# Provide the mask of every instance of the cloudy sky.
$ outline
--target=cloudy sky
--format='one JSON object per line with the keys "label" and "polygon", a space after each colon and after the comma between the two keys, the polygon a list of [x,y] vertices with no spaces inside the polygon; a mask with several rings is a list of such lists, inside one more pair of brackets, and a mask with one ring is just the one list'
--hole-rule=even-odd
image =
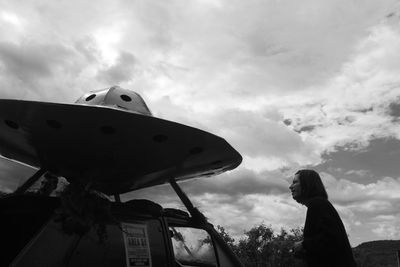
{"label": "cloudy sky", "polygon": [[[341,215],[353,246],[365,241],[381,239],[400,239],[400,2],[393,0],[306,0],[300,1],[278,0],[204,0],[62,1],[0,1],[0,98],[72,103],[84,93],[114,85],[133,90],[142,95],[155,116],[200,128],[223,137],[243,155],[243,164],[233,171],[216,177],[185,182],[181,185],[195,203],[215,225],[220,224],[236,237],[252,227],[262,222],[276,229],[303,226],[306,210],[291,199],[288,189],[293,173],[300,168],[314,168],[320,172],[331,200]],[[0,158],[0,189],[8,191],[17,186],[17,175],[28,176],[33,170]],[[151,196],[166,207],[181,205],[168,186],[139,191],[128,196]]]}

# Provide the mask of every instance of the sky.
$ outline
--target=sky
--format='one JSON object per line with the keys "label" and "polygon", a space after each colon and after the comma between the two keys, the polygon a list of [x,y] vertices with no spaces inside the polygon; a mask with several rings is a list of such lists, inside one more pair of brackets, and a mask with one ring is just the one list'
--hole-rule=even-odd
{"label": "sky", "polygon": [[[221,225],[238,240],[245,231],[262,222],[276,230],[303,227],[306,209],[292,199],[288,188],[297,169],[312,168],[320,173],[330,198],[342,218],[353,246],[371,240],[400,239],[400,84],[400,2],[392,0],[306,0],[300,1],[278,0],[204,0],[58,1],[14,1],[0,0],[0,98],[66,103],[72,103],[85,93],[115,85],[138,92],[143,97],[154,116],[199,128],[223,137],[243,156],[243,163],[234,170],[211,178],[191,180],[180,184],[195,204],[214,225]],[[7,191],[15,189],[21,181],[19,177],[26,177],[35,171],[31,168],[0,158],[0,190]],[[141,190],[124,195],[123,199],[147,197],[167,207],[183,207],[168,185]]]}

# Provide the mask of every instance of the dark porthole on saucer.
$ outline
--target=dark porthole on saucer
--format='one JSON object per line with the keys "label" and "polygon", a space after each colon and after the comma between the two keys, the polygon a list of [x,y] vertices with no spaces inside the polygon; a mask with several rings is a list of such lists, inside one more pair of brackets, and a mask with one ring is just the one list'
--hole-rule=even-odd
{"label": "dark porthole on saucer", "polygon": [[222,161],[221,160],[217,160],[210,163],[210,165],[214,165],[212,166],[217,165],[223,164],[222,163]]}
{"label": "dark porthole on saucer", "polygon": [[154,135],[152,139],[156,142],[158,143],[162,143],[167,141],[168,140],[168,136],[161,134],[156,134],[158,135]]}
{"label": "dark porthole on saucer", "polygon": [[18,129],[19,127],[18,123],[15,123],[17,122],[11,120],[5,119],[4,122],[7,126],[13,129]]}
{"label": "dark porthole on saucer", "polygon": [[46,120],[46,124],[51,128],[55,129],[59,129],[62,128],[62,124],[59,121],[55,120]]}
{"label": "dark porthole on saucer", "polygon": [[101,126],[100,128],[100,132],[104,134],[110,135],[115,133],[116,131],[114,127],[110,126]]}
{"label": "dark porthole on saucer", "polygon": [[121,99],[126,102],[128,102],[132,101],[132,98],[130,96],[123,94],[124,95],[120,95]]}
{"label": "dark porthole on saucer", "polygon": [[84,101],[89,101],[95,98],[96,96],[96,94],[92,94],[90,95],[84,99],[86,100]]}
{"label": "dark porthole on saucer", "polygon": [[189,152],[192,156],[193,155],[202,153],[204,149],[201,147],[194,147],[190,149]]}

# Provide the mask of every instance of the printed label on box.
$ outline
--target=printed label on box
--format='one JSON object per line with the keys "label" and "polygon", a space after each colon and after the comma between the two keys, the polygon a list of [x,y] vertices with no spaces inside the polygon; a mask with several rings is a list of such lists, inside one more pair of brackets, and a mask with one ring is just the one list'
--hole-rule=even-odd
{"label": "printed label on box", "polygon": [[147,225],[141,224],[121,223],[121,228],[122,226],[125,245],[126,259],[127,267],[134,267],[138,266],[145,267],[152,267],[149,241],[147,231]]}

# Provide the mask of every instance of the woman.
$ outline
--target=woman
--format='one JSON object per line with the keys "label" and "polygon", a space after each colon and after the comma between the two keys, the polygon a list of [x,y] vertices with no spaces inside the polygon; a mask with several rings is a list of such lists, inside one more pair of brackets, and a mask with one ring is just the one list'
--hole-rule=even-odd
{"label": "woman", "polygon": [[356,266],[353,256],[352,251],[344,226],[336,210],[328,200],[328,196],[321,179],[318,173],[313,170],[298,170],[295,175],[292,183],[289,188],[292,193],[292,197],[298,202],[308,207],[304,229],[303,241],[296,243],[294,247],[295,255],[303,255],[308,267],[352,267]]}

